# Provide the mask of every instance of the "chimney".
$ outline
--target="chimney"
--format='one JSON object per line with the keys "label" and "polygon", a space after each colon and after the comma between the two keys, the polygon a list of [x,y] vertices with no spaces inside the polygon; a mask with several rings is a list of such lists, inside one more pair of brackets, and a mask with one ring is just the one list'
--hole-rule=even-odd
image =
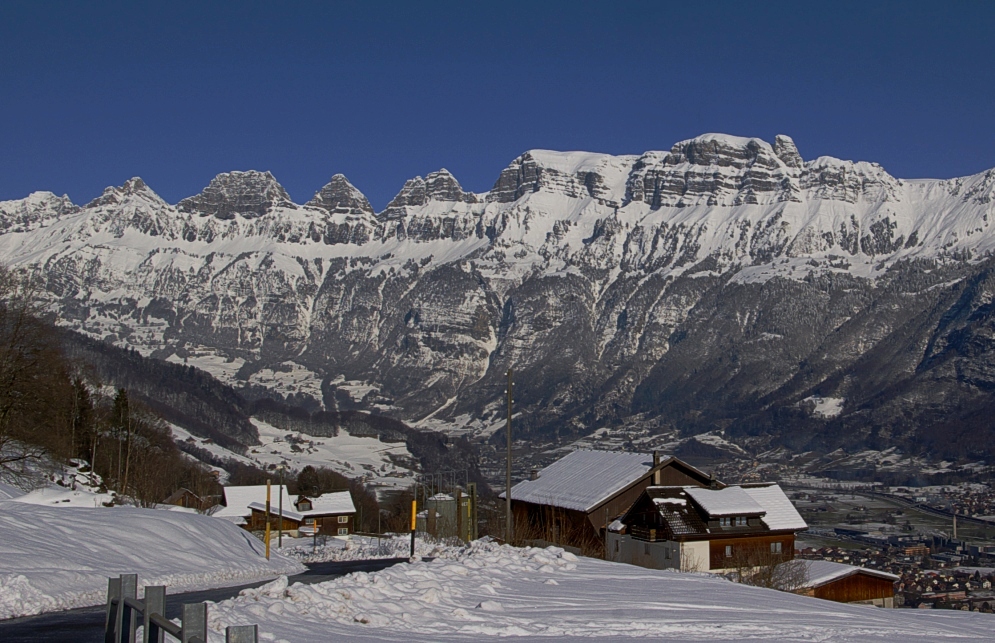
{"label": "chimney", "polygon": [[709,488],[712,489],[717,489],[718,487],[718,482],[714,473],[713,471],[711,474],[710,472],[709,483]]}
{"label": "chimney", "polygon": [[661,458],[660,459],[660,454],[658,450],[654,450],[653,453],[653,465],[654,467],[659,466]]}
{"label": "chimney", "polygon": [[534,468],[530,471],[530,480],[538,480],[540,476],[540,473],[538,469]]}
{"label": "chimney", "polygon": [[[660,466],[661,458],[660,454],[658,450],[653,450],[653,466],[655,469]],[[653,474],[653,485],[658,486],[661,484],[661,474],[659,470],[655,470]]]}

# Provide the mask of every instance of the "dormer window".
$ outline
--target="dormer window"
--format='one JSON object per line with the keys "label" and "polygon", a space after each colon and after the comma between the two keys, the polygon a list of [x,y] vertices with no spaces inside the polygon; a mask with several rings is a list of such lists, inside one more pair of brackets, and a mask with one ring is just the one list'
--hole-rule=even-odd
{"label": "dormer window", "polygon": [[721,517],[719,520],[720,527],[745,527],[748,525],[746,516],[738,516],[736,517]]}
{"label": "dormer window", "polygon": [[743,527],[747,526],[747,518],[744,516],[740,516],[735,518],[735,526],[739,527]]}
{"label": "dormer window", "polygon": [[723,527],[727,527],[731,526],[731,518],[729,517],[721,517],[720,520],[720,526]]}
{"label": "dormer window", "polygon": [[311,502],[306,500],[303,500],[298,503],[298,511],[310,511],[312,507]]}

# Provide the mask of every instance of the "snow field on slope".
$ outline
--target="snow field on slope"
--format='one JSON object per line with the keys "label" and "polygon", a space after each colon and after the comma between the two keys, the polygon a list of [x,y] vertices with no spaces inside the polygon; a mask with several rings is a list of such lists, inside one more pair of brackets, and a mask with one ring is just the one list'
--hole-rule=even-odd
{"label": "snow field on slope", "polygon": [[[341,428],[337,436],[319,437],[280,429],[257,418],[249,418],[259,433],[260,445],[248,448],[247,456],[264,465],[288,462],[291,468],[299,470],[308,465],[333,469],[349,478],[361,478],[368,484],[384,487],[408,487],[414,475],[410,470],[399,467],[391,461],[390,455],[406,458],[412,457],[404,443],[385,443],[374,437],[354,436]],[[300,451],[293,451],[291,442],[286,439],[287,434],[297,435],[305,441],[299,446]]]}
{"label": "snow field on slope", "polygon": [[196,514],[126,507],[94,508],[43,505],[4,499],[0,504],[0,619],[100,604],[106,600],[107,579],[123,573],[138,573],[139,585],[167,585],[167,594],[240,584],[304,571],[301,564],[278,554],[266,561],[263,543],[244,530],[224,520]]}
{"label": "snow field on slope", "polygon": [[479,541],[431,562],[402,563],[377,573],[355,573],[317,585],[288,585],[285,579],[241,592],[239,597],[216,604],[208,611],[213,643],[222,641],[225,624],[259,624],[261,640],[307,643],[322,641],[475,641],[492,638],[516,637],[526,640],[564,640],[578,638],[613,640],[634,638],[673,641],[888,641],[921,642],[954,639],[974,641],[990,640],[992,621],[988,615],[951,611],[890,610],[842,604],[741,585],[706,575],[659,571],[575,556],[556,548],[514,548]]}
{"label": "snow field on slope", "polygon": [[[249,418],[259,433],[260,444],[249,448],[243,456],[214,443],[193,435],[180,427],[170,424],[174,439],[178,442],[188,442],[220,458],[230,458],[242,463],[263,466],[286,463],[293,469],[299,470],[308,465],[329,468],[351,479],[360,478],[368,485],[381,488],[408,487],[414,474],[408,469],[397,466],[389,456],[411,459],[411,455],[404,443],[385,443],[375,437],[353,436],[342,428],[337,436],[317,437],[294,431],[283,430],[256,418]],[[298,451],[294,451],[292,443],[286,439],[288,434],[299,437]]]}

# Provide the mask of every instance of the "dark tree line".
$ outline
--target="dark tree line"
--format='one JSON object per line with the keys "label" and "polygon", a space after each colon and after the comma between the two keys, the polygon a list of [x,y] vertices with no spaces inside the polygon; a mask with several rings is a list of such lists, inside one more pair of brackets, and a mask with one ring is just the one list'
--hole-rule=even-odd
{"label": "dark tree line", "polygon": [[180,453],[165,422],[150,408],[121,388],[109,395],[103,382],[85,362],[66,355],[61,340],[62,334],[45,315],[37,296],[36,285],[28,278],[0,266],[0,470],[9,476],[18,476],[40,463],[86,463],[82,469],[99,477],[101,486],[125,498],[146,506],[160,502],[182,486],[202,495],[216,494],[217,480],[207,468]]}

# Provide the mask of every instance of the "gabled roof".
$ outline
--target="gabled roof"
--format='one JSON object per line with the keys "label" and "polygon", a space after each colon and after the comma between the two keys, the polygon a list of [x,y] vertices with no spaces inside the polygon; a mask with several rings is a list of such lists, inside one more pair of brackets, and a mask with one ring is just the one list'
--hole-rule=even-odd
{"label": "gabled roof", "polygon": [[737,486],[731,486],[720,490],[715,490],[692,487],[686,487],[685,491],[710,517],[763,515],[766,509],[760,504],[743,489]]}
{"label": "gabled roof", "polygon": [[[228,518],[235,517],[248,517],[251,513],[249,506],[252,502],[266,503],[266,485],[249,485],[247,486],[228,486],[224,487],[225,506],[212,515],[216,517]],[[271,507],[274,512],[279,505],[281,490],[283,494],[283,508],[294,507],[285,486],[272,485],[271,494]]]}
{"label": "gabled roof", "polygon": [[312,504],[312,509],[298,512],[303,516],[328,515],[355,513],[356,511],[351,495],[350,491],[343,491],[339,492],[333,492],[324,494],[315,498],[307,498]]}
{"label": "gabled roof", "polygon": [[[303,521],[304,517],[301,513],[295,511],[285,505],[282,512],[284,518],[300,522]],[[267,511],[265,503],[251,502],[248,509],[263,512]],[[270,515],[273,517],[278,517],[280,513],[279,507],[271,504],[270,509]]]}
{"label": "gabled roof", "polygon": [[742,490],[767,511],[761,518],[771,531],[784,530],[803,530],[808,528],[807,524],[798,512],[794,505],[777,484],[769,484],[761,485],[743,485]]}
{"label": "gabled roof", "polygon": [[581,449],[573,452],[541,470],[538,479],[522,481],[512,488],[512,500],[588,512],[641,478],[654,467],[652,454],[601,451]]}
{"label": "gabled roof", "polygon": [[826,560],[805,560],[807,579],[802,588],[815,588],[846,577],[860,573],[891,581],[897,581],[901,577],[883,571],[853,566]]}
{"label": "gabled roof", "polygon": [[687,500],[687,488],[681,487],[649,487],[645,493],[652,501],[659,514],[670,536],[693,535],[708,533],[708,528],[696,511]]}

